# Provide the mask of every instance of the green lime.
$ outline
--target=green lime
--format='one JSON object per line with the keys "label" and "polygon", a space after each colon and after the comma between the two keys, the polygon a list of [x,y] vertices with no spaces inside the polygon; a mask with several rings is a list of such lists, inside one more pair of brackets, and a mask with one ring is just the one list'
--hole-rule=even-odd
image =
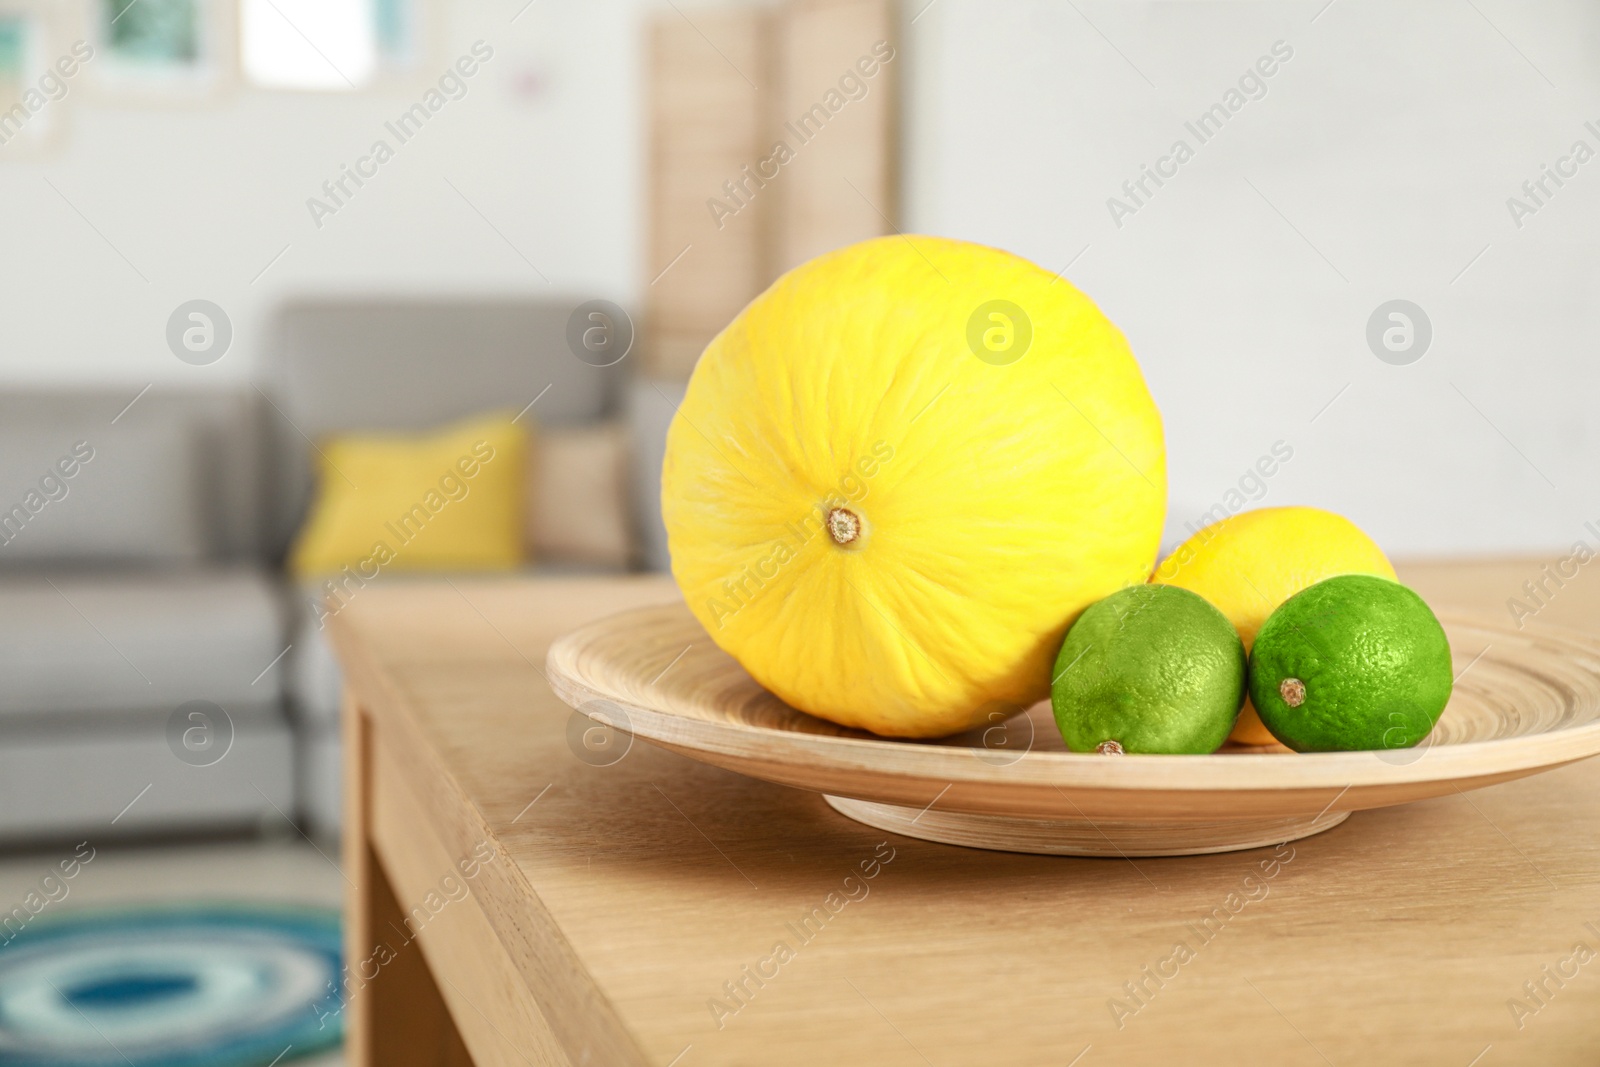
{"label": "green lime", "polygon": [[1276,738],[1295,751],[1373,750],[1413,747],[1433,729],[1449,698],[1453,683],[1450,647],[1443,628],[1422,598],[1398,582],[1367,575],[1346,575],[1323,580],[1288,599],[1271,614],[1257,635],[1250,664],[1250,697],[1263,722]]}
{"label": "green lime", "polygon": [[1077,752],[1209,754],[1221,746],[1232,728],[1244,699],[1247,661],[1239,635],[1224,615],[1198,594],[1172,586],[1140,585],[1122,589],[1087,608],[1070,627],[1053,670],[1052,703],[1056,722],[1069,749]]}

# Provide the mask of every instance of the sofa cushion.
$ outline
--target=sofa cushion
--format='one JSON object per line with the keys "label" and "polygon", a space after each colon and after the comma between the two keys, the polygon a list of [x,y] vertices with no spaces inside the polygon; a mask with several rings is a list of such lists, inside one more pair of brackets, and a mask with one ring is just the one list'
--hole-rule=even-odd
{"label": "sofa cushion", "polygon": [[[133,385],[120,388],[16,388],[0,392],[0,508],[10,510],[80,440],[95,449],[95,456],[71,482],[67,498],[48,504],[12,544],[0,548],[0,569],[15,561],[31,568],[91,555],[98,561],[193,557],[191,525],[198,510],[206,558],[218,562],[248,562],[260,556],[264,488],[262,412],[267,407],[259,392],[246,389],[195,391]],[[180,440],[187,454],[171,466],[157,464]],[[75,527],[50,532],[45,522]],[[78,527],[91,537],[92,551],[84,551],[86,543]],[[23,556],[24,550],[42,550],[45,556]],[[60,544],[67,552],[49,551]]]}
{"label": "sofa cushion", "polygon": [[348,568],[369,579],[383,570],[508,570],[521,563],[524,478],[528,447],[527,434],[508,412],[481,416],[422,434],[348,434],[327,438],[319,449],[319,484],[314,506],[289,556],[289,570],[301,578],[333,574]]}
{"label": "sofa cushion", "polygon": [[392,298],[347,298],[290,304],[279,311],[271,323],[263,369],[272,398],[270,440],[276,459],[269,537],[273,545],[286,548],[311,498],[312,449],[309,443],[331,434],[355,431],[416,431],[505,406],[549,426],[578,425],[604,416],[630,369],[630,359],[602,368],[577,357],[568,345],[568,326],[577,301]]}
{"label": "sofa cushion", "polygon": [[16,731],[0,726],[0,840],[8,844],[39,843],[51,839],[102,841],[106,837],[139,834],[252,829],[278,823],[295,809],[294,734],[280,712],[235,717],[230,747],[215,763],[198,767],[175,757],[162,724],[101,723],[93,729]]}
{"label": "sofa cushion", "polygon": [[634,558],[634,536],[630,505],[629,442],[625,425],[619,421],[606,421],[584,427],[540,429],[528,473],[525,528],[530,555],[539,562],[560,561],[626,569]]}
{"label": "sofa cushion", "polygon": [[266,573],[243,569],[129,573],[26,574],[0,578],[0,715],[14,717],[93,712],[112,713],[172,709],[190,700],[207,700],[226,706],[257,704],[277,699],[282,691],[284,631],[280,602]]}
{"label": "sofa cushion", "polygon": [[85,561],[193,562],[208,550],[198,475],[195,436],[184,422],[110,424],[104,419],[63,424],[53,419],[23,418],[0,424],[0,562]]}

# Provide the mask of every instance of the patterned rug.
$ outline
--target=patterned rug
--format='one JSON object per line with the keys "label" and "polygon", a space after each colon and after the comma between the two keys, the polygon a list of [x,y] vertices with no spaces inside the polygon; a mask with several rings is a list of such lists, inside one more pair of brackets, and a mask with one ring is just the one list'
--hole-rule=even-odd
{"label": "patterned rug", "polygon": [[263,1067],[327,1049],[341,1041],[343,1018],[338,994],[341,962],[338,912],[320,909],[235,906],[88,911],[30,923],[14,936],[0,928],[0,985],[0,1064],[4,1067]]}

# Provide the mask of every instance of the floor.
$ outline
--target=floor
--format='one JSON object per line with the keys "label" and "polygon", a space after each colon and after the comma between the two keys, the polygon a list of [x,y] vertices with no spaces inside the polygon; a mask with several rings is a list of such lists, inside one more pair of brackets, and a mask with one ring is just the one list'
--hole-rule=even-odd
{"label": "floor", "polygon": [[[97,845],[93,858],[70,883],[70,894],[52,908],[86,907],[160,901],[268,901],[340,906],[345,884],[336,864],[337,846],[283,835],[261,839],[174,844]],[[0,854],[0,902],[21,900],[59,859],[72,853],[70,846]],[[343,1059],[338,1053],[294,1061],[297,1067],[341,1067]]]}

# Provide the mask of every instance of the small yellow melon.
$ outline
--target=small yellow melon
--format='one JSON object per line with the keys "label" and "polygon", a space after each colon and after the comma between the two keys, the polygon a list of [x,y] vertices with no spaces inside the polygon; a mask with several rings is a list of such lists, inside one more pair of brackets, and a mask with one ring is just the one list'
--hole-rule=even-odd
{"label": "small yellow melon", "polygon": [[832,721],[892,736],[939,737],[990,721],[997,707],[1024,707],[1048,695],[1051,664],[1068,625],[1083,608],[1121,587],[1146,581],[1159,546],[1167,476],[1160,417],[1122,334],[1071,283],[1009,253],[950,239],[893,236],[840,249],[790,271],[750,304],[705,350],[669,432],[661,493],[673,572],[689,606],[714,640],[766,687],[793,706]]}

